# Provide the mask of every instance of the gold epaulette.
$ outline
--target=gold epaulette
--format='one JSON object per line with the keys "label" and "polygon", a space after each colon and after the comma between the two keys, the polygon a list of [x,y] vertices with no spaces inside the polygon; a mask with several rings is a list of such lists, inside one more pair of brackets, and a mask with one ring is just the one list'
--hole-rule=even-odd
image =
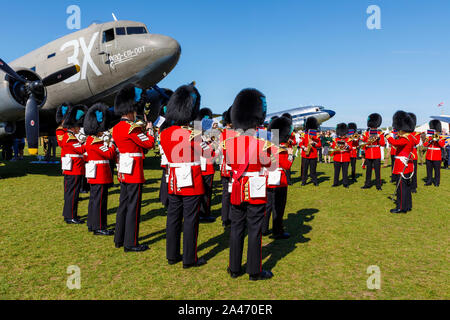
{"label": "gold epaulette", "polygon": [[130,126],[128,134],[131,134],[134,130],[138,128],[142,131],[142,126],[138,124],[134,123],[130,123]]}
{"label": "gold epaulette", "polygon": [[78,140],[72,133],[68,133],[68,137],[67,142],[69,142],[73,140],[79,141]]}
{"label": "gold epaulette", "polygon": [[191,134],[190,135],[189,140],[192,141],[197,137],[202,135],[202,131],[200,130],[196,130],[192,128],[186,127],[181,127],[188,130],[191,130]]}
{"label": "gold epaulette", "polygon": [[101,141],[101,143],[105,142],[101,139],[95,136],[93,136],[93,141],[92,139],[91,145],[96,143],[100,143]]}

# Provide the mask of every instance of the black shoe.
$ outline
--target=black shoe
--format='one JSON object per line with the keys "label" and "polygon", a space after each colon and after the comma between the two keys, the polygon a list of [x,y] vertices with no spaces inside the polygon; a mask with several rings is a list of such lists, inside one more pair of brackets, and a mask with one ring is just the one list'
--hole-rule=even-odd
{"label": "black shoe", "polygon": [[314,184],[314,186],[318,186],[319,185],[316,181]]}
{"label": "black shoe", "polygon": [[266,271],[264,270],[260,273],[255,275],[251,275],[249,276],[249,280],[254,281],[261,280],[265,280],[269,279],[273,277],[273,273],[270,271]]}
{"label": "black shoe", "polygon": [[435,184],[435,187],[439,187],[439,184]]}
{"label": "black shoe", "polygon": [[106,236],[110,236],[114,235],[114,231],[112,230],[95,230],[93,234],[96,235]]}
{"label": "black shoe", "polygon": [[410,191],[413,193],[417,193],[417,189],[414,189]]}
{"label": "black shoe", "polygon": [[389,211],[394,214],[398,214],[407,213],[407,211],[405,210],[396,209],[393,209]]}
{"label": "black shoe", "polygon": [[182,261],[182,256],[178,257],[178,258],[174,260],[168,259],[168,263],[169,265],[173,265],[178,263]]}
{"label": "black shoe", "polygon": [[208,262],[203,258],[199,258],[201,259],[198,259],[196,263],[187,265],[183,264],[183,268],[186,269],[188,269],[194,267],[199,267],[204,265]]}
{"label": "black shoe", "polygon": [[344,185],[344,188],[349,188],[349,186],[348,185]]}
{"label": "black shoe", "polygon": [[65,219],[65,222],[68,224],[78,224],[76,225],[84,224],[84,222],[78,219]]}
{"label": "black shoe", "polygon": [[93,232],[92,228],[89,227],[88,230],[88,232]]}
{"label": "black shoe", "polygon": [[139,246],[125,247],[124,248],[124,252],[142,252],[147,250],[150,248],[146,245],[137,245]]}
{"label": "black shoe", "polygon": [[263,236],[267,236],[271,234],[273,232],[271,231],[267,231],[262,233]]}
{"label": "black shoe", "polygon": [[119,249],[123,247],[123,243],[119,244],[120,243],[115,243],[115,248]]}
{"label": "black shoe", "polygon": [[301,186],[306,186],[306,183],[302,183]]}
{"label": "black shoe", "polygon": [[361,189],[370,189],[371,187],[372,186],[363,185],[365,186],[361,187]]}
{"label": "black shoe", "polygon": [[382,191],[382,188],[380,187],[375,188],[379,191]]}
{"label": "black shoe", "polygon": [[215,219],[217,218],[210,216],[206,217],[200,217],[199,222],[202,223],[213,223],[217,220]]}
{"label": "black shoe", "polygon": [[273,239],[274,238],[276,240],[290,239],[288,238],[290,238],[290,234],[286,232],[283,232],[285,233],[274,235]]}
{"label": "black shoe", "polygon": [[232,278],[234,279],[237,278],[242,275],[242,271],[238,272],[232,272],[229,266],[227,269],[227,272],[231,277]]}

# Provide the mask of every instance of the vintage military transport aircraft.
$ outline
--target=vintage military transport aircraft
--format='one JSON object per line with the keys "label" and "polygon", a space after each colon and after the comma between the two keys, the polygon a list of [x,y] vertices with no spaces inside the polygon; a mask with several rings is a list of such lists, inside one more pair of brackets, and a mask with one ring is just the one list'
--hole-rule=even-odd
{"label": "vintage military transport aircraft", "polygon": [[181,54],[181,48],[177,41],[167,36],[150,33],[147,27],[142,23],[130,21],[115,21],[101,24],[93,24],[87,28],[62,37],[8,64],[0,59],[0,139],[6,135],[16,134],[18,137],[26,135],[30,154],[37,154],[39,133],[55,126],[55,108],[67,101],[76,104],[82,103],[90,105],[96,102],[104,102],[112,106],[116,94],[124,84],[132,83],[143,88],[151,88],[167,76],[177,64]]}

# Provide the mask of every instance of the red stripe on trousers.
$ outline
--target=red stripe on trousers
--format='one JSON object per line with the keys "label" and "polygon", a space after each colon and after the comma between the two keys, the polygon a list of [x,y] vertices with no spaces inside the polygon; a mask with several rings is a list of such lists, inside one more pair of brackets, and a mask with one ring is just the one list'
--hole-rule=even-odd
{"label": "red stripe on trousers", "polygon": [[139,205],[141,194],[141,185],[139,185],[138,195],[136,211],[136,215],[135,232],[135,247],[137,244],[137,233],[138,217],[138,213]]}

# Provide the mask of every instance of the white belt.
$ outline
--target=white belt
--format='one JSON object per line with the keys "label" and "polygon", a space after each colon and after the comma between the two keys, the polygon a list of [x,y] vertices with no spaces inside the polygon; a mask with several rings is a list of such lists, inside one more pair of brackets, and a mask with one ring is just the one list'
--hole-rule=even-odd
{"label": "white belt", "polygon": [[143,157],[143,154],[141,153],[121,153],[120,156],[135,157]]}
{"label": "white belt", "polygon": [[405,166],[409,164],[408,163],[410,159],[408,157],[402,156],[396,156],[395,158],[401,161]]}
{"label": "white belt", "polygon": [[378,145],[370,145],[366,146],[366,148],[370,148],[381,147]]}
{"label": "white belt", "polygon": [[195,166],[199,166],[202,164],[199,162],[191,162],[189,163],[169,163],[169,167],[174,168],[190,167]]}
{"label": "white belt", "polygon": [[88,161],[88,163],[97,165],[98,164],[109,164],[109,161],[105,160],[100,160],[102,161]]}
{"label": "white belt", "polygon": [[242,175],[242,177],[255,177],[264,176],[264,174],[260,172],[244,172]]}
{"label": "white belt", "polygon": [[65,157],[76,158],[83,158],[84,156],[85,155],[73,154],[66,154]]}
{"label": "white belt", "polygon": [[440,148],[436,148],[428,147],[428,150],[437,150],[435,151],[440,150],[442,150]]}

